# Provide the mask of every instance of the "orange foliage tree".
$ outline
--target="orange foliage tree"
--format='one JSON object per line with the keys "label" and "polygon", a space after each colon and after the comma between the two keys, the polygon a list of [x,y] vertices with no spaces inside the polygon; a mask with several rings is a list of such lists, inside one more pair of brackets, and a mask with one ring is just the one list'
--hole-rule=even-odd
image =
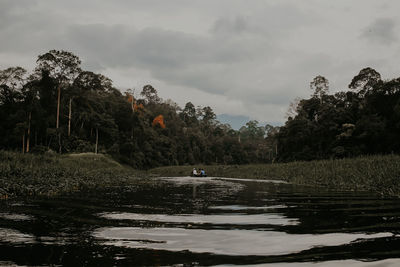
{"label": "orange foliage tree", "polygon": [[165,126],[163,115],[157,115],[159,116],[155,117],[152,123],[153,127],[157,125],[158,125],[162,128],[164,128],[162,129],[166,128],[166,124]]}
{"label": "orange foliage tree", "polygon": [[144,109],[144,108],[143,104],[137,104],[135,98],[130,93],[126,92],[126,97],[128,102],[132,104],[131,105],[132,111],[136,112],[141,111],[145,110]]}

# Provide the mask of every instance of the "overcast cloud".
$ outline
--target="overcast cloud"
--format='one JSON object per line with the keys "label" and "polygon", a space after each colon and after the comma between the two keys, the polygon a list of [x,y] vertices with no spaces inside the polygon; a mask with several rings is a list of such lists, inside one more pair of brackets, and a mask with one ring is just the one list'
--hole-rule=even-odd
{"label": "overcast cloud", "polygon": [[217,114],[243,115],[266,123],[283,123],[285,112],[290,102],[297,97],[306,97],[310,96],[309,83],[316,75],[322,75],[329,79],[332,91],[345,90],[352,77],[365,67],[375,68],[385,78],[399,77],[400,72],[399,23],[400,2],[380,0],[292,0],[259,1],[211,0],[194,1],[180,0],[139,1],[127,0],[111,1],[103,0],[80,1],[34,0],[0,0],[0,69],[18,65],[30,69],[34,68],[37,56],[51,49],[63,49],[73,52],[81,58],[85,69],[104,74],[113,80],[116,87],[121,89],[134,88],[138,91],[146,84],[152,84],[164,99],[171,98],[183,107],[188,100],[200,106],[210,105]]}

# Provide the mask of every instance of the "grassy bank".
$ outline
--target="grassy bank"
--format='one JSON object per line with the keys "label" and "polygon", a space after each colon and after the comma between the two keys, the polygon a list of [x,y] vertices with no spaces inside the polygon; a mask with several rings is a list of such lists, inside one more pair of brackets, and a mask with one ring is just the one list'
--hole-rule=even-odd
{"label": "grassy bank", "polygon": [[[97,189],[112,186],[136,184],[136,177],[144,174],[127,166],[121,165],[109,157],[101,154],[96,155],[91,153],[62,155],[52,154],[37,155],[0,151],[0,199],[30,196],[52,196],[90,189]],[[394,155],[372,156],[349,159],[312,161],[308,162],[298,162],[275,164],[195,166],[205,168],[209,176],[255,179],[275,179],[284,180],[292,183],[316,186],[322,186],[340,190],[371,191],[387,196],[400,196],[400,156]],[[146,175],[173,176],[186,176],[190,174],[193,166],[169,166],[150,170]]]}
{"label": "grassy bank", "polygon": [[193,167],[203,167],[210,176],[225,177],[256,179],[275,179],[284,180],[296,184],[300,184],[316,186],[322,186],[340,190],[371,191],[388,196],[400,196],[400,156],[396,155],[387,155],[383,156],[368,156],[350,159],[327,160],[323,160],[307,162],[297,162],[274,164],[241,165],[189,166],[175,166],[158,168],[150,170],[150,173],[163,176],[185,176],[189,175]]}
{"label": "grassy bank", "polygon": [[0,151],[0,198],[4,199],[16,197],[37,196],[53,196],[88,189],[93,189],[110,186],[129,184],[133,182],[138,172],[128,167],[121,165],[109,157],[104,155],[91,153],[62,155],[50,154],[37,155]]}

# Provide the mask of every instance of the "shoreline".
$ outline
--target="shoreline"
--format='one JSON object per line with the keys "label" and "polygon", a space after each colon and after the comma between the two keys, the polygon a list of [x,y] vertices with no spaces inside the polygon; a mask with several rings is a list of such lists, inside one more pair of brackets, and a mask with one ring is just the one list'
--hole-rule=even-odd
{"label": "shoreline", "polygon": [[365,156],[354,158],[294,162],[286,163],[264,164],[236,165],[210,165],[172,166],[155,168],[148,171],[149,174],[163,176],[188,176],[194,167],[200,167],[205,169],[208,175],[213,176],[229,178],[281,180],[294,184],[318,187],[323,187],[335,190],[356,191],[366,191],[373,192],[385,197],[400,197],[400,155],[376,155],[374,156]]}
{"label": "shoreline", "polygon": [[372,192],[383,197],[400,197],[400,155],[366,156],[355,158],[268,164],[230,165],[169,166],[156,168],[145,171],[133,169],[132,167],[122,165],[107,155],[90,153],[72,154],[24,154],[7,151],[0,151],[0,200],[19,198],[42,197],[51,197],[70,194],[87,190],[98,190],[113,186],[127,186],[134,185],[149,177],[159,176],[174,177],[189,176],[193,167],[204,168],[209,176],[227,178],[281,180],[292,184],[312,186],[316,188],[326,188],[341,191],[363,191]]}
{"label": "shoreline", "polygon": [[120,164],[107,155],[90,153],[70,154],[59,155],[54,153],[48,154],[24,154],[7,151],[0,151],[0,200],[31,197],[52,197],[87,190],[94,190],[114,186],[135,184],[142,172]]}

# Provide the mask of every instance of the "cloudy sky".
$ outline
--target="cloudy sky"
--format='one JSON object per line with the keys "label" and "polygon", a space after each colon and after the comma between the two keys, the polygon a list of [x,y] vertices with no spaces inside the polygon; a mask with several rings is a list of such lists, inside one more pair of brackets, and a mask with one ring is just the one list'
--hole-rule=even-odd
{"label": "cloudy sky", "polygon": [[365,67],[375,68],[386,79],[400,77],[400,15],[400,1],[392,0],[269,0],[157,0],[117,0],[66,1],[52,0],[0,0],[0,69],[20,65],[30,70],[34,68],[37,56],[51,49],[72,51],[82,59],[84,69],[104,74],[112,79],[116,87],[121,89],[134,88],[138,91],[146,84],[152,84],[164,99],[170,98],[182,106],[189,101],[202,106],[209,105],[219,114],[241,115],[267,123],[282,124],[285,120],[285,113],[290,102],[297,97],[306,97],[310,96],[309,83],[316,75],[322,75],[330,80],[331,91],[345,90],[352,77]]}

